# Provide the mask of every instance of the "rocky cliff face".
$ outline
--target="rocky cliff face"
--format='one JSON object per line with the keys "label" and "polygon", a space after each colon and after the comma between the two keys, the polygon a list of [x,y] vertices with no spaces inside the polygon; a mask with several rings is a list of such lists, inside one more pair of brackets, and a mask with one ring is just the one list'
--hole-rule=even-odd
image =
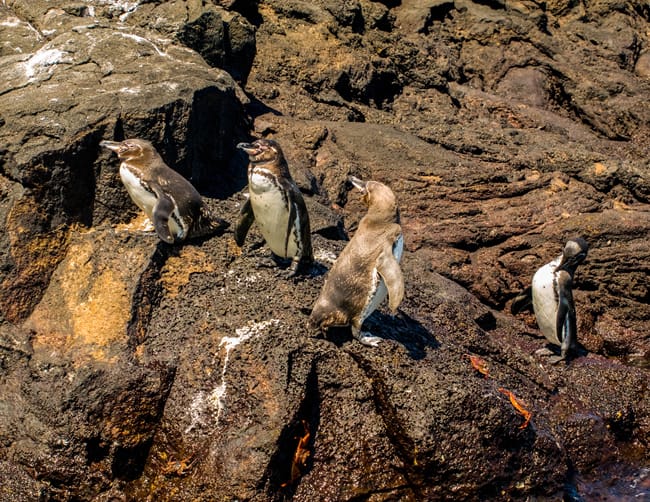
{"label": "rocky cliff face", "polygon": [[[0,7],[0,467],[1,500],[491,500],[624,498],[648,496],[650,303],[648,293],[649,242],[650,12],[645,2],[423,1],[72,1],[6,0]],[[100,140],[142,137],[151,140],[169,165],[191,180],[225,220],[236,221],[245,182],[245,159],[233,147],[251,135],[278,139],[310,209],[317,266],[312,277],[291,281],[260,265],[268,253],[254,228],[244,249],[238,249],[229,234],[170,247],[142,230],[142,219],[119,181],[117,160],[98,147]],[[345,188],[348,174],[389,184],[400,201],[405,239],[406,298],[396,318],[377,311],[366,326],[386,340],[375,350],[357,344],[344,329],[319,339],[307,328],[307,316],[331,264],[364,211],[358,197]],[[554,366],[534,352],[545,344],[531,315],[510,316],[509,303],[538,267],[558,255],[566,238],[581,234],[592,245],[587,261],[577,270],[575,295],[583,354],[567,365]],[[516,405],[533,413],[528,426]]]}

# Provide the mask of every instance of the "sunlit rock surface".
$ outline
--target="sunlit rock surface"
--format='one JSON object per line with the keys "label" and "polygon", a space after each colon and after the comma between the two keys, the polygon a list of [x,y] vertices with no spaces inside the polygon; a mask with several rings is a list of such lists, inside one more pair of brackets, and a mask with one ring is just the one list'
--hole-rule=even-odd
{"label": "sunlit rock surface", "polygon": [[[1,500],[481,500],[638,499],[648,495],[650,311],[647,279],[650,260],[648,40],[650,13],[644,2],[531,2],[411,1],[395,2],[285,1],[153,2],[92,0],[60,3],[6,0],[0,7],[0,483]],[[234,146],[251,135],[279,140],[310,211],[316,264],[310,277],[288,281],[266,264],[269,253],[255,227],[240,250],[229,233],[172,247],[160,242],[120,184],[117,159],[98,147],[101,140],[140,136],[152,141],[168,164],[192,181],[215,211],[233,224],[244,201],[245,161]],[[348,174],[389,184],[399,200],[406,245],[403,262],[407,294],[396,317],[380,309],[365,327],[385,340],[374,351],[357,343],[344,328],[323,338],[308,330],[307,319],[327,272],[366,209],[345,184]],[[557,256],[567,238],[577,235],[590,241],[589,257],[575,275],[579,339],[585,350],[568,365],[553,366],[535,351],[546,346],[531,314],[509,315],[509,304],[538,267]]]}

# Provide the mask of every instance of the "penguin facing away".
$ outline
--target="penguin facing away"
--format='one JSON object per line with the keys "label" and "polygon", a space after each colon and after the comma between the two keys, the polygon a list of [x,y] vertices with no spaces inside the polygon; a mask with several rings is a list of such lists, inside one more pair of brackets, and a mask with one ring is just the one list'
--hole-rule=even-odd
{"label": "penguin facing away", "polygon": [[160,239],[169,244],[181,242],[190,237],[198,237],[210,235],[226,228],[228,223],[212,214],[196,189],[181,175],[166,165],[164,161],[150,142],[142,139],[127,139],[121,142],[103,141],[99,145],[116,153],[121,162],[119,171],[121,180],[134,203],[142,210],[152,222]]}
{"label": "penguin facing away", "polygon": [[282,150],[276,141],[265,139],[259,139],[251,143],[240,143],[236,146],[249,155],[249,164],[247,169],[249,197],[240,212],[240,218],[235,230],[235,240],[238,246],[242,246],[253,222],[255,222],[272,253],[278,257],[291,259],[292,263],[289,269],[289,276],[293,276],[306,270],[313,263],[313,256],[309,216],[302,194],[292,178]]}
{"label": "penguin facing away", "polygon": [[516,297],[511,306],[511,312],[515,314],[532,305],[540,331],[551,344],[560,347],[561,355],[550,358],[553,364],[567,359],[577,348],[577,327],[575,305],[572,293],[573,278],[578,265],[583,262],[587,255],[588,249],[588,244],[583,238],[575,238],[567,241],[562,254],[537,270],[533,277],[531,286]]}
{"label": "penguin facing away", "polygon": [[327,275],[321,292],[313,307],[310,317],[310,326],[324,333],[330,326],[350,326],[354,337],[366,346],[377,346],[381,338],[362,332],[363,321],[388,297],[390,310],[395,313],[404,296],[404,280],[399,264],[403,251],[403,238],[396,199],[391,189],[384,184],[374,181],[364,182],[356,177],[350,177],[351,184],[363,193],[363,202],[368,206],[368,212],[360,221],[357,231],[338,257]]}

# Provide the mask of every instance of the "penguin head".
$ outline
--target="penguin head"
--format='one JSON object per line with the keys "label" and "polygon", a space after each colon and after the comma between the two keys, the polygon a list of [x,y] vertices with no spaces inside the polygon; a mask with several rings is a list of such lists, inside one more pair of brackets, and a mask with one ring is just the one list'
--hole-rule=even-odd
{"label": "penguin head", "polygon": [[565,245],[560,263],[557,268],[557,270],[562,269],[573,270],[586,258],[589,246],[585,240],[579,237],[573,238],[567,241]]}
{"label": "penguin head", "polygon": [[365,182],[353,176],[349,176],[349,181],[353,186],[362,192],[364,204],[368,207],[368,214],[375,219],[380,219],[384,221],[399,223],[399,211],[394,193],[389,187],[382,183],[372,180]]}
{"label": "penguin head", "polygon": [[251,143],[238,143],[237,148],[242,150],[248,154],[251,163],[255,163],[274,162],[285,158],[279,145],[276,141],[267,139],[258,139]]}
{"label": "penguin head", "polygon": [[133,139],[127,139],[121,142],[109,141],[101,141],[99,145],[116,153],[121,160],[127,162],[139,159],[145,159],[154,155],[155,149],[149,141],[135,138]]}

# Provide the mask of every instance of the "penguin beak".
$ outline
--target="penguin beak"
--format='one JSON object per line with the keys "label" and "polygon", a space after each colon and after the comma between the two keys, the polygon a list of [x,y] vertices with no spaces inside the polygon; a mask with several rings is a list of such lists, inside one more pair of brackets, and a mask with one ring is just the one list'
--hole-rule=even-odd
{"label": "penguin beak", "polygon": [[349,176],[348,179],[351,184],[360,191],[365,194],[367,190],[366,186],[366,182],[363,181],[353,176]]}
{"label": "penguin beak", "polygon": [[250,154],[249,155],[258,153],[259,149],[255,145],[248,143],[242,143],[244,142],[237,144],[237,148],[242,150],[248,154]]}
{"label": "penguin beak", "polygon": [[100,141],[100,146],[108,149],[114,152],[118,152],[121,146],[121,142],[109,141]]}

